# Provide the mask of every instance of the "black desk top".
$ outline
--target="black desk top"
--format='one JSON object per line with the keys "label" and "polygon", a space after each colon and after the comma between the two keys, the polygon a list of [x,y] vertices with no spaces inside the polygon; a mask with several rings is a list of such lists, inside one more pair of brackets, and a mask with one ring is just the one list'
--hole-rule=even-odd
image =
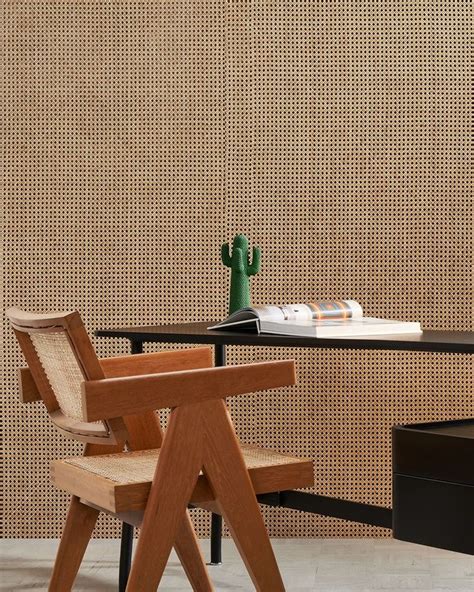
{"label": "black desk top", "polygon": [[206,328],[214,323],[212,321],[202,322],[97,330],[94,335],[101,337],[127,338],[131,341],[146,342],[234,345],[288,347],[350,349],[395,350],[437,352],[450,353],[474,353],[474,332],[444,331],[436,331],[428,330],[420,334],[412,334],[381,336],[370,336],[343,338],[315,338],[257,334],[248,332],[224,331],[210,331]]}

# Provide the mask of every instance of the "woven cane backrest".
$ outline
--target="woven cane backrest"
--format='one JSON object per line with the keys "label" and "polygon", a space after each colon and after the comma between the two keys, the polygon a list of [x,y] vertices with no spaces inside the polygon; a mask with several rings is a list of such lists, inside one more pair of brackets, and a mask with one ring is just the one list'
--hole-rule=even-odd
{"label": "woven cane backrest", "polygon": [[81,383],[85,380],[104,378],[104,374],[78,312],[38,315],[11,308],[7,313],[35,382],[53,422],[57,428],[71,438],[92,442],[98,442],[114,444],[120,439],[117,432],[122,432],[123,425],[121,420],[90,422],[83,422]]}
{"label": "woven cane backrest", "polygon": [[66,416],[80,420],[82,419],[81,391],[81,383],[85,378],[72,349],[65,331],[45,333],[31,333],[30,337],[46,376],[54,393],[60,409]]}

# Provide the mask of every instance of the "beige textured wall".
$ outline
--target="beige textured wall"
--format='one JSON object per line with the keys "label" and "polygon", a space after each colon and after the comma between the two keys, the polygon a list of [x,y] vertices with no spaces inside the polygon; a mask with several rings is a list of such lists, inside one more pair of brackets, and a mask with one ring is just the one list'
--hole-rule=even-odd
{"label": "beige textured wall", "polygon": [[[90,331],[100,327],[216,319],[225,313],[228,276],[219,262],[219,244],[241,230],[263,249],[263,270],[253,283],[253,302],[289,302],[313,298],[354,297],[372,314],[421,321],[427,329],[472,329],[473,206],[468,177],[469,121],[468,37],[469,1],[234,1],[230,0],[108,1],[2,1],[5,36],[3,107],[6,176],[5,301],[34,311],[79,308]],[[390,427],[393,423],[473,416],[472,362],[459,355],[380,352],[234,350],[229,353],[232,361],[295,356],[299,371],[299,387],[230,403],[241,439],[316,458],[316,492],[380,504],[390,505]],[[6,483],[4,534],[8,536],[58,536],[67,499],[48,484],[48,461],[80,450],[53,431],[40,404],[24,407],[18,404],[14,371],[23,361],[5,322],[5,391],[2,410]],[[380,529],[282,510],[264,510],[273,536],[343,536],[388,534]],[[95,340],[100,355],[125,353],[127,343]],[[118,533],[113,521],[102,520],[96,534],[106,537]],[[201,535],[207,533],[207,516],[195,514]]]}

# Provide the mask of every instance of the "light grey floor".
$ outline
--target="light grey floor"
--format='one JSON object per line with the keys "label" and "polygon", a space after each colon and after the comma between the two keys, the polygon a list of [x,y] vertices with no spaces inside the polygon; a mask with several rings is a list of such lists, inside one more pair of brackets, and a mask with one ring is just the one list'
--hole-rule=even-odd
{"label": "light grey floor", "polygon": [[[276,539],[272,542],[282,573],[287,591],[308,592],[384,591],[395,592],[403,590],[474,592],[474,557],[408,544],[386,539]],[[47,583],[57,545],[56,540],[3,540],[1,544],[1,569],[0,590],[11,591],[47,590]],[[119,540],[93,540],[90,545],[75,586],[74,591],[112,592],[117,591]],[[217,592],[250,591],[254,589],[232,541],[224,539],[224,565],[209,568]],[[187,591],[191,589],[176,558],[172,554],[159,590],[172,592]],[[202,541],[203,549],[207,557],[208,541]]]}

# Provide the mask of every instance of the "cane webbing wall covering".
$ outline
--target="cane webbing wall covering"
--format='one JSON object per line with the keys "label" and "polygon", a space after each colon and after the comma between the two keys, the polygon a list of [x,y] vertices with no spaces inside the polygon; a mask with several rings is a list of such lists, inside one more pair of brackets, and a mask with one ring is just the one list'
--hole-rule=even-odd
{"label": "cane webbing wall covering", "polygon": [[[222,318],[227,310],[228,272],[219,261],[220,244],[242,231],[263,248],[262,271],[252,281],[253,302],[283,303],[335,297],[355,298],[373,315],[419,321],[430,329],[472,329],[473,204],[469,191],[469,1],[201,1],[32,1],[3,1],[4,43],[3,113],[6,175],[5,303],[36,311],[79,309],[91,334],[95,328]],[[395,352],[292,351],[229,348],[229,362],[296,357],[299,375],[298,387],[230,401],[241,440],[316,459],[316,492],[390,506],[390,427],[393,423],[469,417],[473,415],[472,364],[467,356]],[[18,404],[15,369],[24,362],[5,322],[4,456],[6,477],[4,534],[10,537],[59,536],[67,500],[49,484],[49,461],[80,452],[80,445],[66,442],[50,425],[44,408]],[[271,536],[343,536],[388,535],[381,529],[280,509],[264,509]],[[100,356],[127,352],[126,341],[94,340]],[[103,518],[95,535],[118,535],[116,522]],[[208,514],[192,512],[201,535],[208,533]]]}

